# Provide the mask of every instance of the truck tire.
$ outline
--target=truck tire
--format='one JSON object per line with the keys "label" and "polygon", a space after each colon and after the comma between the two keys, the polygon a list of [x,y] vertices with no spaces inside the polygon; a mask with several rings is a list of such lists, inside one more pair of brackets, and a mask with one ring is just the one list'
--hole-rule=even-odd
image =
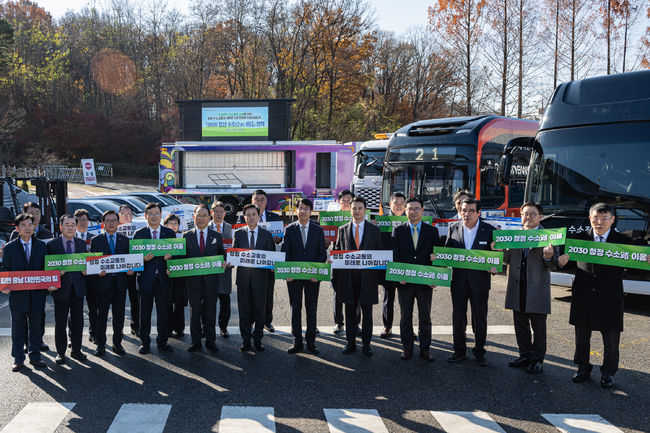
{"label": "truck tire", "polygon": [[236,197],[229,196],[224,197],[220,197],[219,200],[223,202],[225,208],[226,214],[226,218],[231,218],[235,216],[239,210],[239,202]]}

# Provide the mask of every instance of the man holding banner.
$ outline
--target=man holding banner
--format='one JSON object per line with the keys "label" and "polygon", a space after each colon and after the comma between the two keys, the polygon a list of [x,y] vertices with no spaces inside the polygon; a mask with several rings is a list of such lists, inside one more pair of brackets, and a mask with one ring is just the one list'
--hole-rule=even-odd
{"label": "man holding banner", "polygon": [[[365,269],[360,271],[355,269],[336,269],[333,273],[333,284],[341,301],[345,304],[346,330],[347,344],[343,350],[343,354],[349,354],[356,350],[356,339],[358,323],[355,319],[357,309],[360,305],[363,317],[362,324],[362,352],[367,356],[372,356],[373,352],[370,347],[373,323],[372,318],[372,311],[373,305],[378,303],[378,286],[380,278],[380,271],[373,269]],[[381,234],[379,228],[365,220],[366,208],[366,201],[361,197],[355,197],[351,204],[351,214],[354,220],[339,228],[337,239],[334,246],[334,251],[377,250],[382,250]]]}
{"label": "man holding banner", "polygon": [[[406,203],[406,213],[409,221],[394,228],[392,236],[393,262],[397,262],[424,265],[431,265],[430,255],[433,247],[441,244],[437,229],[431,225],[422,221],[423,209],[422,202],[416,198],[409,198]],[[409,360],[413,355],[414,340],[413,321],[413,313],[414,301],[417,300],[419,324],[420,357],[428,361],[433,361],[433,356],[429,353],[431,341],[431,307],[433,286],[409,283],[401,281],[397,287],[399,304],[401,309],[400,330],[401,340],[403,347],[402,360]]]}
{"label": "man holding banner", "polygon": [[[220,335],[224,338],[228,338],[229,334],[227,329],[229,320],[231,315],[230,295],[232,290],[232,268],[227,267],[224,273],[218,275],[219,282],[218,287],[218,301],[219,305],[218,322],[220,329]],[[224,249],[231,247],[233,239],[232,225],[225,221],[226,211],[224,202],[216,201],[212,203],[211,209],[212,221],[210,224],[211,229],[221,234],[224,245]]]}
{"label": "man holding banner", "polygon": [[[85,271],[68,271],[60,270],[61,276],[61,286],[58,290],[51,293],[54,300],[55,318],[55,345],[57,353],[55,360],[57,364],[65,364],[65,355],[67,347],[67,328],[69,322],[69,328],[71,344],[71,357],[79,361],[86,361],[86,356],[81,351],[83,327],[83,306],[86,293],[86,280]],[[76,218],[72,215],[66,214],[61,216],[59,224],[61,235],[47,243],[47,258],[51,255],[73,255],[77,253],[86,253],[87,249],[86,242],[75,236],[76,230]]]}
{"label": "man holding banner", "polygon": [[[130,321],[131,335],[139,335],[139,316],[140,307],[139,298],[137,290],[137,284],[136,275],[134,272],[133,275],[127,275],[127,287],[130,305]],[[133,217],[133,209],[127,204],[121,204],[118,210],[119,216],[119,225],[127,225],[131,228]],[[124,233],[128,238],[132,238],[133,234]]]}
{"label": "man holding banner", "polygon": [[[323,229],[317,224],[311,222],[310,217],[314,205],[307,199],[301,199],[298,203],[296,210],[298,221],[288,225],[285,229],[284,240],[282,247],[287,262],[315,262],[324,263],[327,259]],[[301,313],[304,293],[304,299],[306,314],[306,322],[307,326],[305,336],[307,348],[311,353],[318,354],[319,352],[315,344],[317,320],[317,307],[320,283],[314,278],[308,279],[298,279],[288,278],[287,284],[291,308],[291,330],[294,341],[292,346],[288,351],[289,355],[303,350],[302,325]]]}

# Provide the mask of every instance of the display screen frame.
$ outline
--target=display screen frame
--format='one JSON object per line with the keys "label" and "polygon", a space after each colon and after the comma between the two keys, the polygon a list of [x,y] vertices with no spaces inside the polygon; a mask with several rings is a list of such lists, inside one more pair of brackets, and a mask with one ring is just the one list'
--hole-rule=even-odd
{"label": "display screen frame", "polygon": [[[225,103],[211,102],[201,104],[201,135],[203,140],[267,140],[269,136],[270,125],[269,106],[268,102]],[[218,118],[222,118],[221,125],[210,126],[209,123],[218,123]],[[235,116],[229,116],[229,113],[238,115]],[[210,130],[207,128],[220,128]]]}

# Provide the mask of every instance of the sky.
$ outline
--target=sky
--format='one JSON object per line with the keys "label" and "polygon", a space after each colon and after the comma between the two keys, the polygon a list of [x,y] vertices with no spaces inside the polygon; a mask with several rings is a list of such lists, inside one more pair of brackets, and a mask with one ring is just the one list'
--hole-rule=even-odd
{"label": "sky", "polygon": [[[375,16],[380,29],[400,33],[404,32],[408,28],[414,26],[418,26],[427,24],[427,8],[434,3],[433,1],[419,0],[371,0],[367,2],[375,9]],[[45,9],[55,18],[59,18],[68,10],[78,10],[89,3],[89,0],[35,0],[37,4]],[[178,9],[182,12],[187,12],[190,2],[189,0],[167,0],[168,7]],[[104,2],[100,0],[95,2],[101,8]]]}

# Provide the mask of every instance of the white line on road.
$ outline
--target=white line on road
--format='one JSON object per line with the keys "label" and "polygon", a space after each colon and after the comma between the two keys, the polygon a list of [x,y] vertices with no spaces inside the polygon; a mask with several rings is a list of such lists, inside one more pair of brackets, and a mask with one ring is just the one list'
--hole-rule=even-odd
{"label": "white line on road", "polygon": [[276,433],[275,425],[274,408],[270,407],[232,406],[222,406],[221,416],[219,424],[219,433]]}
{"label": "white line on road", "polygon": [[467,412],[454,412],[432,411],[431,412],[443,429],[448,433],[506,433],[487,413],[481,411]]}
{"label": "white line on road", "polygon": [[543,417],[563,433],[622,433],[622,431],[611,424],[600,416],[595,414],[541,414]]}
{"label": "white line on road", "polygon": [[165,404],[144,404],[128,403],[121,406],[110,427],[107,433],[162,433],[172,406]]}
{"label": "white line on road", "polygon": [[323,409],[328,425],[330,433],[389,433],[377,411],[372,409]]}
{"label": "white line on road", "polygon": [[62,421],[65,419],[69,412],[75,405],[75,403],[43,402],[41,403],[29,403],[14,417],[10,423],[5,426],[1,433],[45,433],[54,432]]}

